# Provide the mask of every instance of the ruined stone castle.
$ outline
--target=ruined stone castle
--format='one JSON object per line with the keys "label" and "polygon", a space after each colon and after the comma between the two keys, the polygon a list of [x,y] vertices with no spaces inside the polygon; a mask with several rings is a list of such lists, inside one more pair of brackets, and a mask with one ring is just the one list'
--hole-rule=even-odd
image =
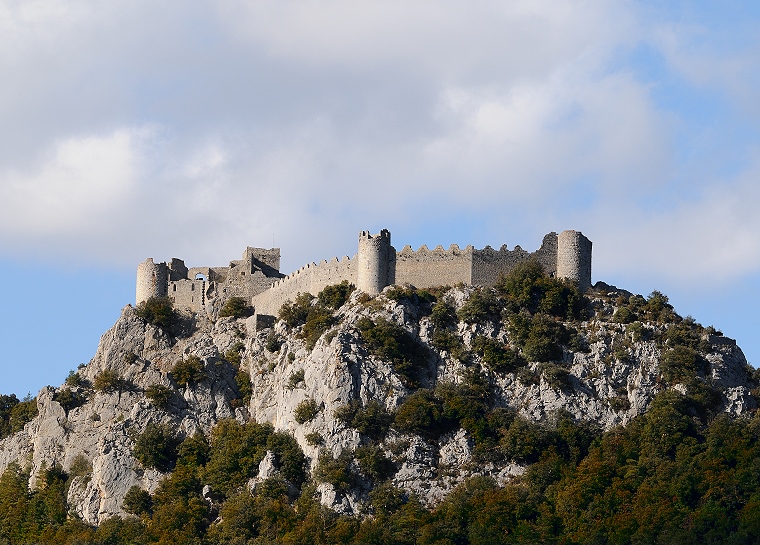
{"label": "ruined stone castle", "polygon": [[309,264],[287,276],[280,273],[280,248],[266,249],[248,247],[240,260],[230,262],[228,267],[197,267],[188,269],[182,260],[174,258],[169,262],[155,263],[151,257],[140,264],[137,271],[136,304],[153,296],[170,297],[178,307],[215,316],[228,297],[241,297],[250,300],[258,316],[275,316],[284,302],[300,293],[309,292],[315,295],[325,287],[346,280],[368,294],[378,294],[384,287],[395,284],[409,284],[421,288],[461,283],[493,287],[500,275],[511,271],[518,263],[532,258],[540,263],[548,275],[575,281],[584,290],[591,286],[591,264],[592,242],[580,232],[571,230],[546,234],[539,249],[531,253],[517,246],[512,251],[503,246],[497,251],[489,246],[477,251],[470,244],[462,250],[455,244],[446,249],[440,246],[430,251],[425,245],[415,251],[408,245],[398,252],[391,244],[390,231],[384,230],[374,236],[365,231],[359,233],[358,252],[355,256]]}

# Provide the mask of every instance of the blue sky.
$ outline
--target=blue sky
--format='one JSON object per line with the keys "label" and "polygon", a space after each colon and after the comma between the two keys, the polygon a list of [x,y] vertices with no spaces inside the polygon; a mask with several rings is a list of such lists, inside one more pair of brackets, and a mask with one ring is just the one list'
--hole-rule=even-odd
{"label": "blue sky", "polygon": [[5,272],[0,320],[0,392],[22,396],[47,384],[59,385],[71,369],[93,357],[99,337],[134,298],[135,265],[146,258],[183,258],[189,266],[222,265],[240,256],[245,246],[281,246],[284,273],[311,261],[355,253],[357,231],[390,228],[394,245],[518,245],[533,251],[547,231],[582,230],[594,243],[593,278],[646,295],[656,289],[668,294],[678,311],[737,339],[751,363],[760,363],[756,310],[760,305],[760,8],[749,2],[505,2],[199,1],[64,2],[55,0],[0,1],[0,264]]}

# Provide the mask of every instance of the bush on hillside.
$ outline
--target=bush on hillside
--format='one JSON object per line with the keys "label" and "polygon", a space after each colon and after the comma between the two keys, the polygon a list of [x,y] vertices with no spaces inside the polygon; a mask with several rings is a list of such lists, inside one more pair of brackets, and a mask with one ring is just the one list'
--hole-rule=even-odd
{"label": "bush on hillside", "polygon": [[233,296],[226,300],[219,313],[219,317],[232,317],[237,319],[252,316],[255,311],[246,298]]}
{"label": "bush on hillside", "polygon": [[172,300],[168,297],[152,297],[147,300],[142,302],[136,307],[136,315],[148,323],[166,330],[169,330],[178,323],[178,315],[174,309]]}

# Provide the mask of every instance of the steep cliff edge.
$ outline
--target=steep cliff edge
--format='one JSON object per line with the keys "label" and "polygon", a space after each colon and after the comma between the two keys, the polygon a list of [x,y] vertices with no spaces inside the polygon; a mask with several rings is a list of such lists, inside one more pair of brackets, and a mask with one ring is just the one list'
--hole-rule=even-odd
{"label": "steep cliff edge", "polygon": [[[532,279],[529,286],[505,285],[490,291],[465,286],[425,291],[390,286],[374,298],[355,290],[345,299],[300,297],[273,327],[256,331],[254,318],[186,316],[174,330],[150,324],[128,305],[112,328],[102,336],[96,355],[59,388],[44,387],[36,398],[38,413],[24,428],[0,441],[0,473],[13,462],[29,470],[33,487],[40,470],[57,465],[73,476],[67,491],[69,508],[89,524],[98,524],[115,515],[124,515],[124,496],[135,487],[154,493],[171,467],[158,469],[135,459],[136,440],[150,425],[167,424],[180,440],[202,432],[207,438],[220,420],[266,423],[293,436],[305,455],[313,493],[326,506],[344,515],[366,513],[371,491],[381,483],[389,483],[432,506],[444,499],[458,484],[475,475],[486,475],[502,484],[524,473],[543,444],[528,445],[531,426],[551,431],[564,421],[593,430],[610,430],[644,413],[658,394],[666,391],[695,400],[694,413],[745,415],[756,409],[752,371],[735,342],[676,314],[660,293],[644,298],[600,284],[583,299],[561,283]],[[247,486],[277,473],[279,460],[268,450]],[[216,491],[208,485],[203,494],[213,507]],[[200,365],[189,373],[177,367],[178,361]]]}

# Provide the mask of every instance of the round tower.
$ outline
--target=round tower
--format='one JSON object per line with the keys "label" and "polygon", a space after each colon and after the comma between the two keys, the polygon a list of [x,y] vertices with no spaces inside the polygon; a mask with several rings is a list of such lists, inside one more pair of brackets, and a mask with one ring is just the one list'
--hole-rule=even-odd
{"label": "round tower", "polygon": [[360,231],[359,236],[357,262],[357,286],[360,290],[373,295],[381,292],[388,284],[388,274],[390,250],[390,231],[383,229],[378,235],[372,235],[367,231]]}
{"label": "round tower", "polygon": [[591,287],[591,266],[592,242],[579,231],[565,230],[557,236],[557,256],[556,277],[567,279],[577,282],[582,292]]}
{"label": "round tower", "polygon": [[167,268],[165,263],[154,263],[152,258],[148,258],[143,262],[138,265],[136,284],[136,306],[152,297],[165,297],[167,294]]}

